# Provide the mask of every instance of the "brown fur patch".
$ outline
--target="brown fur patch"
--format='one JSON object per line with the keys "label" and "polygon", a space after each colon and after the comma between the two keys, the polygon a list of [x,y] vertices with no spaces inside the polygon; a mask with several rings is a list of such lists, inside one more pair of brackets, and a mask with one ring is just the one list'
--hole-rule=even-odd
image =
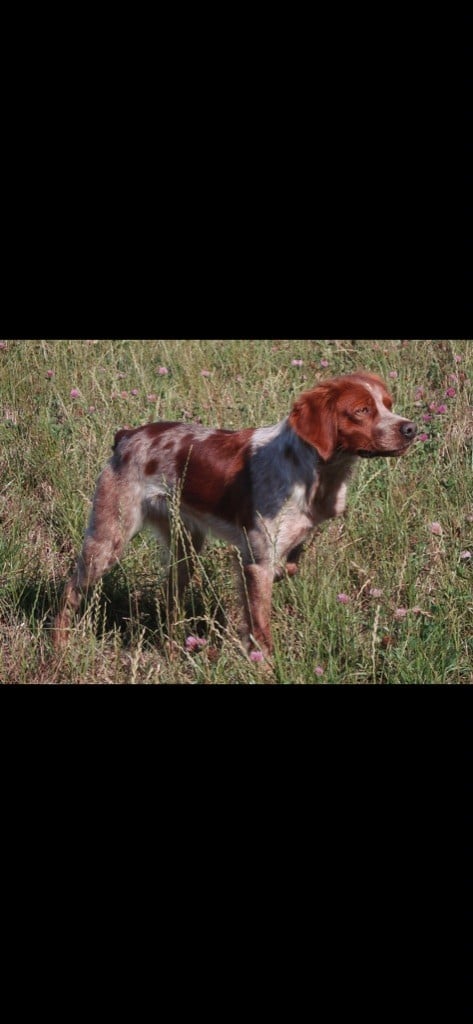
{"label": "brown fur patch", "polygon": [[156,473],[158,469],[159,464],[157,459],[150,459],[145,465],[144,470],[145,474],[150,476]]}
{"label": "brown fur patch", "polygon": [[236,432],[220,430],[204,438],[184,438],[176,454],[176,463],[179,476],[182,482],[182,499],[185,504],[248,529],[252,524],[254,511],[251,495],[251,480],[248,463],[248,450],[254,431],[251,427]]}

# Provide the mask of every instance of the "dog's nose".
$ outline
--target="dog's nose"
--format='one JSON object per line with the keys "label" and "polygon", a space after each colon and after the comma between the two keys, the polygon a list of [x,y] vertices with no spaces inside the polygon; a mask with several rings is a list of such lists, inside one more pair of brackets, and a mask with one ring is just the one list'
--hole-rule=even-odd
{"label": "dog's nose", "polygon": [[406,440],[412,440],[415,436],[417,432],[417,428],[416,424],[410,421],[404,421],[400,427],[400,431],[403,436]]}

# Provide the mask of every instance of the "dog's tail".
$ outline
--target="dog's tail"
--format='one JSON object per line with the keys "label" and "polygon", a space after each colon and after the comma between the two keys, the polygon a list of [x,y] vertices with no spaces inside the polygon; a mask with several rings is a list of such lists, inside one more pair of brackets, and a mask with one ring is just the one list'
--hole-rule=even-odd
{"label": "dog's tail", "polygon": [[112,450],[115,451],[119,444],[122,439],[131,435],[134,431],[134,429],[129,427],[125,427],[118,430],[115,435],[114,442],[112,446]]}

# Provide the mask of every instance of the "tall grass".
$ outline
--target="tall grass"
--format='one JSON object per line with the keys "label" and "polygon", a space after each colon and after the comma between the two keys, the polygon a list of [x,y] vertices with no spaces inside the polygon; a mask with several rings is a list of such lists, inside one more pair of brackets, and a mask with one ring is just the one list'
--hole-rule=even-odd
{"label": "tall grass", "polygon": [[[145,533],[133,541],[122,562],[94,590],[62,656],[51,655],[50,619],[81,542],[96,478],[108,456],[117,427],[163,418],[234,428],[271,423],[284,417],[297,393],[332,375],[364,366],[388,379],[397,410],[416,420],[423,436],[403,459],[361,462],[350,488],[347,514],[327,524],[309,544],[298,575],[275,586],[273,620],[275,647],[271,678],[279,683],[472,683],[472,618],[473,508],[471,404],[473,357],[469,341],[276,341],[9,340],[0,344],[0,682],[256,683],[262,679],[260,666],[241,657],[235,626],[238,608],[230,569],[231,553],[219,541],[210,541],[197,561],[194,583],[187,596],[182,620],[172,627],[161,610],[165,573],[155,541]],[[190,649],[188,636],[205,641]]]}

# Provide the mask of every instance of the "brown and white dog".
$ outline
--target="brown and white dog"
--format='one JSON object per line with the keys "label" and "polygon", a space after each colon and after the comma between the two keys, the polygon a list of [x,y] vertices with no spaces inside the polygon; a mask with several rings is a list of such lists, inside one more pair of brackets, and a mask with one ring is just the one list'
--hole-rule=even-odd
{"label": "brown and white dog", "polygon": [[172,546],[172,510],[177,504],[183,529],[179,533],[169,577],[175,581],[173,600],[179,604],[191,573],[192,561],[186,548],[188,540],[198,554],[208,532],[238,548],[245,624],[243,638],[248,652],[254,644],[266,655],[272,651],[270,620],[273,580],[295,573],[303,542],[316,526],[344,511],[348,479],[358,457],[398,456],[406,451],[416,434],[416,424],[391,412],[392,400],[381,378],[365,371],[324,381],[298,397],[287,417],[275,425],[234,431],[178,422],[158,422],[116,432],[112,456],[98,479],[90,519],[75,571],[66,586],[54,625],[54,643],[59,647],[65,639],[84,592],[120,559],[129,540],[147,526],[169,550]]}

